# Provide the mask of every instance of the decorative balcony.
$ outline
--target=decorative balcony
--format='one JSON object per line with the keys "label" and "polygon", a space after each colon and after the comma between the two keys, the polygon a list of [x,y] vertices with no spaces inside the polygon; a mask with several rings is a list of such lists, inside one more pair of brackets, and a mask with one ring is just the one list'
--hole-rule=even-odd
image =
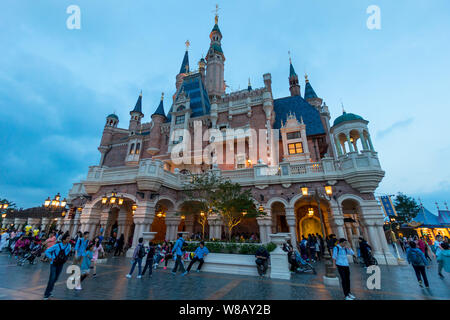
{"label": "decorative balcony", "polygon": [[[373,192],[377,187],[384,175],[384,171],[382,170],[376,153],[371,151],[360,153],[348,153],[337,160],[327,157],[316,163],[298,164],[283,162],[276,167],[263,164],[255,165],[251,168],[222,171],[218,169],[212,169],[217,174],[245,186],[253,186],[262,189],[272,184],[286,184],[321,181],[345,180],[353,187],[364,193]],[[130,166],[112,168],[96,166],[91,166],[86,180],[82,182],[88,194],[96,193],[102,185],[132,184],[137,183],[139,190],[145,190],[158,191],[162,185],[180,191],[189,180],[191,176],[164,170],[164,163],[160,160],[142,159],[138,166],[128,167]]]}

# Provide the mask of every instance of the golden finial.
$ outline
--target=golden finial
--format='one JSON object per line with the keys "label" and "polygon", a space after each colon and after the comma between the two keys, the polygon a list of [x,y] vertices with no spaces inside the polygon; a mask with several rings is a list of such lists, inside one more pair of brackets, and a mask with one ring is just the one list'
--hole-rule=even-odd
{"label": "golden finial", "polygon": [[142,97],[142,89],[140,92],[140,96]]}
{"label": "golden finial", "polygon": [[161,97],[161,102],[164,98],[164,92],[162,92]]}
{"label": "golden finial", "polygon": [[344,106],[342,101],[341,99],[341,104],[343,113],[345,113],[345,111]]}
{"label": "golden finial", "polygon": [[308,83],[309,82],[308,78],[308,74],[307,76],[306,72],[304,78],[305,76],[305,82]]}
{"label": "golden finial", "polygon": [[248,86],[251,87],[251,82],[249,77],[248,80]]}
{"label": "golden finial", "polygon": [[289,49],[288,53],[289,59],[290,64],[292,64],[291,57],[291,53]]}
{"label": "golden finial", "polygon": [[185,43],[186,47],[186,51],[188,51],[190,45],[190,41],[188,40],[187,39]]}
{"label": "golden finial", "polygon": [[215,12],[215,24],[218,24],[218,16],[219,18],[218,13],[219,9],[220,9],[218,4],[216,4],[216,9],[212,12]]}

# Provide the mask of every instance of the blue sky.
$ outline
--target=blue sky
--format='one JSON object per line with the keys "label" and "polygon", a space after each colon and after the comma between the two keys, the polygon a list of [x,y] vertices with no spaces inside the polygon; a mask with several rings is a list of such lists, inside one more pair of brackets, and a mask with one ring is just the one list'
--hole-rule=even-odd
{"label": "blue sky", "polygon": [[[165,109],[170,109],[169,98],[174,92],[176,74],[179,70],[187,38],[191,41],[190,60],[192,66],[207,52],[210,32],[214,22],[213,12],[216,1],[80,0],[2,0],[0,6],[0,198],[5,197],[24,207],[40,205],[45,198],[60,191],[65,196],[73,183],[85,178],[89,165],[97,165],[100,157],[97,151],[106,115],[115,111],[121,120],[119,126],[127,126],[130,110],[142,88],[145,122],[157,107],[161,92],[166,92]],[[306,71],[316,92],[329,105],[333,120],[341,114],[341,100],[347,112],[357,113],[368,120],[373,141],[386,175],[377,192],[390,194],[400,191],[420,198],[431,211],[436,211],[434,201],[450,203],[450,172],[448,165],[450,146],[447,130],[450,117],[450,62],[449,21],[450,2],[446,0],[421,1],[409,0],[346,0],[338,1],[274,0],[240,1],[228,0],[220,2],[219,24],[223,35],[222,45],[226,58],[225,79],[233,90],[245,88],[250,76],[253,87],[263,87],[262,75],[269,71],[272,75],[274,96],[279,97],[288,96],[288,49],[292,54],[293,63],[299,76]],[[66,29],[67,7],[73,3],[81,8],[81,30]],[[369,30],[366,26],[368,5],[378,5],[381,10],[381,30]]]}

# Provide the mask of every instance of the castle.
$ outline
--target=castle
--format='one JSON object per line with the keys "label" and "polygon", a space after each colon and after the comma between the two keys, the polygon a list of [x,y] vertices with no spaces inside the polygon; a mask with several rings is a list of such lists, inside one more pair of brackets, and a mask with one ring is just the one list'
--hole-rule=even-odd
{"label": "castle", "polygon": [[[264,88],[253,88],[249,80],[248,89],[227,93],[224,79],[225,55],[222,45],[222,35],[216,13],[214,26],[210,34],[210,45],[205,58],[200,59],[197,70],[191,69],[187,45],[180,71],[175,80],[175,94],[168,99],[162,96],[149,120],[144,121],[142,92],[130,114],[128,128],[120,128],[118,115],[112,114],[107,116],[99,148],[101,155],[100,164],[89,167],[86,180],[75,183],[69,193],[70,213],[59,219],[58,224],[64,232],[89,231],[92,236],[102,229],[107,237],[114,228],[135,246],[144,232],[157,232],[156,239],[174,240],[178,231],[195,233],[201,230],[196,217],[186,217],[178,215],[183,199],[183,184],[191,174],[211,171],[253,190],[255,205],[268,214],[263,217],[250,218],[237,227],[237,232],[256,233],[262,243],[269,242],[269,234],[288,232],[294,244],[310,233],[329,234],[347,238],[354,247],[360,234],[367,239],[380,263],[397,264],[396,260],[390,253],[383,229],[383,212],[373,193],[384,176],[369,132],[368,121],[358,115],[344,112],[330,124],[331,116],[328,107],[316,93],[306,75],[303,96],[299,79],[291,60],[288,78],[290,96],[279,98],[273,97],[271,73],[263,74]],[[216,216],[209,216],[207,230],[209,238],[221,238],[223,231],[222,220]],[[164,106],[170,101],[171,107],[166,115]]]}

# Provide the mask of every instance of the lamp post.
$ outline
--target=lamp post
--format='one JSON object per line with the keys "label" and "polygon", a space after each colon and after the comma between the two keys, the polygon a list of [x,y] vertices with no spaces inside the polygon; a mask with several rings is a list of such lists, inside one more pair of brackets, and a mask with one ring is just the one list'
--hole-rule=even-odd
{"label": "lamp post", "polygon": [[[324,241],[328,236],[325,226],[324,222],[323,215],[320,204],[321,204],[321,199],[326,199],[324,200],[330,201],[333,194],[333,190],[331,186],[325,184],[324,191],[319,191],[319,188],[316,187],[314,190],[314,199],[317,203],[319,216],[320,218],[322,234]],[[336,269],[333,265],[330,254],[329,254],[328,250],[324,250],[325,267],[326,273],[325,277],[330,278],[336,278]],[[301,190],[303,195],[305,196],[309,195],[309,191],[307,187],[302,187]]]}
{"label": "lamp post", "polygon": [[61,198],[59,191],[52,200],[49,196],[44,202],[44,207],[47,211],[52,217],[51,218],[49,217],[49,221],[53,220],[57,221],[57,218],[51,219],[53,216],[61,215],[61,218],[65,216],[67,212],[66,210],[67,202],[66,198],[65,197],[62,201]]}

